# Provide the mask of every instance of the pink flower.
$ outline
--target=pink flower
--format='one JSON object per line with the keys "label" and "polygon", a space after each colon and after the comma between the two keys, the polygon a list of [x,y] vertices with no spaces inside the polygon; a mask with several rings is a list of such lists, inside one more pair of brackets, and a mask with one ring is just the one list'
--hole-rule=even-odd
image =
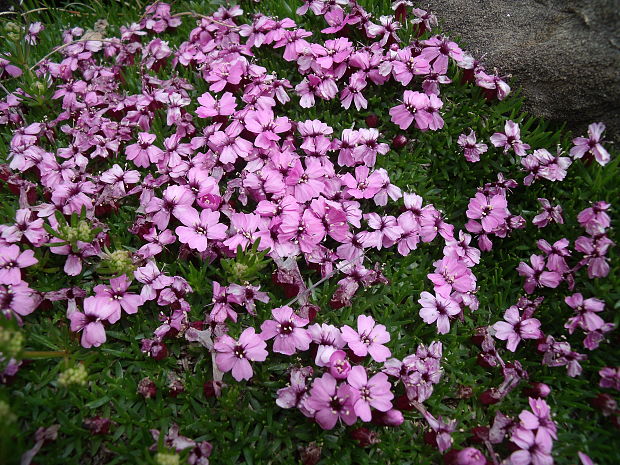
{"label": "pink flower", "polygon": [[503,147],[505,153],[511,148],[514,150],[515,154],[522,157],[526,155],[526,150],[530,149],[529,145],[522,142],[520,138],[520,129],[518,124],[510,120],[505,123],[505,133],[494,133],[491,137],[491,141],[495,147]]}
{"label": "pink flower", "polygon": [[461,293],[466,293],[474,290],[476,286],[476,279],[471,270],[455,259],[450,257],[445,257],[441,260],[434,262],[435,269],[435,273],[428,274],[428,278],[433,282],[436,292],[444,297],[448,297],[453,291],[457,291]]}
{"label": "pink flower", "polygon": [[19,284],[21,281],[21,269],[31,266],[39,262],[34,256],[34,251],[29,249],[20,252],[19,246],[15,245],[0,245],[0,284]]}
{"label": "pink flower", "polygon": [[39,304],[40,300],[26,282],[21,281],[17,284],[10,284],[4,285],[0,284],[0,312],[5,318],[9,319],[14,316],[21,325],[21,316],[25,316],[31,314]]}
{"label": "pink flower", "polygon": [[343,348],[346,343],[343,339],[340,329],[332,325],[316,323],[308,327],[308,332],[312,338],[312,342],[318,345],[315,360],[315,364],[320,367],[329,366],[331,355],[336,351]]}
{"label": "pink flower", "polygon": [[468,162],[478,162],[480,159],[480,155],[484,153],[488,150],[488,146],[483,143],[477,143],[476,138],[476,133],[471,129],[469,135],[461,134],[456,142],[463,148],[465,157]]}
{"label": "pink flower", "polygon": [[562,277],[559,273],[551,271],[544,271],[545,265],[545,260],[542,256],[533,254],[530,259],[532,265],[531,267],[524,262],[520,262],[516,269],[520,276],[525,276],[524,289],[530,295],[536,287],[543,287],[556,288],[562,280]]}
{"label": "pink flower", "polygon": [[104,326],[102,321],[108,319],[115,310],[110,307],[106,307],[102,306],[96,297],[89,297],[84,300],[84,314],[76,310],[68,316],[71,322],[70,329],[75,332],[82,331],[81,345],[85,348],[98,347],[106,341],[106,335]]}
{"label": "pink flower", "polygon": [[259,111],[249,111],[245,117],[245,128],[249,131],[257,135],[253,145],[265,149],[272,149],[276,147],[276,143],[280,138],[279,133],[285,132],[291,129],[291,124],[286,116],[281,116],[276,118],[271,110],[263,110]]}
{"label": "pink flower", "polygon": [[571,147],[570,154],[574,159],[581,158],[587,154],[592,154],[600,165],[604,166],[609,162],[611,157],[608,151],[601,144],[603,138],[602,135],[605,130],[605,125],[602,123],[591,123],[588,128],[588,138],[580,137],[573,139],[574,147]]}
{"label": "pink flower", "polygon": [[309,367],[293,368],[290,375],[290,386],[277,390],[277,395],[276,404],[280,407],[286,409],[297,407],[306,417],[313,417],[314,412],[308,409],[305,404],[309,396],[309,390],[305,380],[313,374],[313,368],[308,366]]}
{"label": "pink flower", "polygon": [[392,408],[391,400],[395,397],[391,391],[391,385],[386,374],[381,372],[374,375],[369,379],[365,368],[361,366],[354,366],[351,370],[347,377],[347,381],[356,393],[357,399],[354,404],[355,414],[363,421],[367,422],[371,420],[371,407],[382,412],[386,412]]}
{"label": "pink flower", "polygon": [[294,313],[293,309],[287,306],[272,309],[273,320],[267,320],[262,323],[260,337],[264,340],[275,338],[273,345],[273,351],[279,353],[287,355],[292,355],[297,351],[304,351],[308,350],[311,338],[306,329],[302,328],[310,322],[306,319],[301,317]]}
{"label": "pink flower", "polygon": [[386,330],[385,326],[381,324],[376,324],[372,317],[364,315],[359,315],[357,321],[357,332],[346,324],[342,328],[342,338],[356,355],[362,357],[368,354],[377,362],[384,362],[391,354],[389,349],[383,345],[390,340],[390,335]]}
{"label": "pink flower", "polygon": [[458,315],[461,311],[459,304],[450,297],[435,294],[435,296],[425,291],[420,294],[421,297],[418,301],[422,307],[419,313],[424,322],[428,324],[437,323],[437,330],[439,334],[447,334],[450,329],[450,318]]}
{"label": "pink flower", "polygon": [[342,91],[340,95],[341,103],[343,108],[349,109],[352,103],[354,103],[357,110],[366,109],[368,103],[361,91],[368,85],[362,73],[355,73],[349,78],[349,83]]}
{"label": "pink flower", "polygon": [[595,234],[602,232],[610,226],[611,222],[610,215],[606,212],[611,208],[611,204],[604,201],[599,201],[597,202],[593,202],[591,206],[585,209],[578,214],[577,219],[581,226],[590,234]]}
{"label": "pink flower", "polygon": [[315,410],[315,419],[321,428],[326,429],[332,429],[340,419],[348,425],[352,425],[357,419],[354,409],[354,405],[357,400],[356,392],[352,387],[345,383],[337,387],[337,380],[330,373],[326,373],[320,378],[316,378],[313,383],[309,397],[306,403],[309,408]]}
{"label": "pink flower", "polygon": [[208,243],[208,239],[215,240],[221,240],[226,238],[226,225],[219,223],[220,211],[201,210],[200,215],[193,207],[186,207],[181,210],[178,215],[179,219],[184,226],[178,226],[175,230],[180,242],[186,244],[191,248],[200,252],[204,252],[207,248]]}
{"label": "pink flower", "polygon": [[565,325],[571,335],[577,327],[581,327],[585,331],[595,331],[601,329],[605,324],[604,320],[596,314],[604,310],[605,302],[596,298],[589,298],[584,300],[581,293],[576,293],[572,295],[565,297],[565,303],[575,310],[575,317],[569,318]]}
{"label": "pink flower", "polygon": [[405,90],[403,97],[403,104],[391,108],[389,112],[391,116],[391,121],[399,126],[403,130],[408,128],[415,119],[417,129],[424,130],[428,129],[432,118],[427,110],[430,105],[429,97],[425,94],[415,91]]}
{"label": "pink flower", "polygon": [[236,100],[232,93],[228,92],[224,93],[218,101],[208,92],[206,92],[197,99],[201,106],[196,109],[196,115],[202,118],[221,116],[229,116],[234,114],[237,105]]}
{"label": "pink flower", "polygon": [[546,262],[547,268],[551,271],[555,271],[562,274],[568,272],[569,268],[564,257],[570,256],[571,251],[568,249],[569,243],[568,239],[564,238],[557,241],[552,245],[543,239],[538,240],[537,243],[539,249],[544,252],[547,257]]}
{"label": "pink flower", "polygon": [[98,285],[94,287],[95,297],[94,303],[102,312],[108,315],[107,320],[111,323],[117,322],[121,316],[121,308],[128,314],[133,314],[137,313],[139,307],[144,303],[142,298],[138,295],[127,291],[131,282],[125,274],[116,278],[110,279],[110,286]]}
{"label": "pink flower", "polygon": [[509,214],[505,197],[499,194],[488,197],[479,192],[470,200],[466,214],[469,219],[480,219],[484,231],[488,233],[493,232],[502,224],[504,223]]}
{"label": "pink flower", "polygon": [[564,220],[562,216],[562,208],[560,205],[552,206],[548,199],[542,198],[538,198],[538,202],[539,202],[543,210],[533,218],[532,223],[539,228],[544,228],[549,224],[553,222],[560,224],[564,224]]}
{"label": "pink flower", "polygon": [[127,160],[132,160],[137,167],[147,168],[150,164],[159,162],[162,158],[164,153],[161,149],[153,145],[157,135],[144,132],[140,132],[138,136],[138,142],[127,146],[126,151],[125,150]]}
{"label": "pink flower", "polygon": [[236,381],[249,380],[253,375],[253,371],[250,362],[261,362],[265,360],[268,354],[266,348],[266,344],[255,332],[254,327],[249,327],[244,330],[240,336],[238,341],[227,335],[222,335],[213,346],[217,353],[216,358],[216,363],[219,369],[224,372],[228,372],[232,370],[232,375]]}
{"label": "pink flower", "polygon": [[550,438],[541,429],[536,432],[523,428],[516,428],[511,436],[510,440],[520,448],[520,450],[513,452],[510,457],[511,464],[516,465],[552,465],[554,462],[551,454],[552,442]]}
{"label": "pink flower", "polygon": [[555,423],[551,417],[551,411],[549,406],[544,399],[535,399],[530,397],[528,400],[532,412],[526,410],[522,411],[519,416],[521,427],[534,431],[536,430],[540,431],[549,436],[549,440],[553,439],[557,439],[557,428]]}
{"label": "pink flower", "polygon": [[335,378],[339,380],[346,379],[350,372],[352,368],[350,363],[347,359],[346,353],[342,350],[338,350],[333,352],[329,359],[329,373]]}
{"label": "pink flower", "polygon": [[504,313],[504,321],[496,322],[493,326],[496,338],[502,340],[507,340],[507,350],[514,352],[522,339],[538,339],[544,335],[540,330],[540,321],[535,318],[524,318],[520,315],[518,306],[511,306]]}
{"label": "pink flower", "polygon": [[599,372],[601,379],[598,385],[603,388],[612,388],[616,390],[620,391],[620,367],[612,368],[614,367],[603,367]]}
{"label": "pink flower", "polygon": [[346,173],[341,179],[344,185],[348,188],[347,192],[354,198],[359,199],[370,199],[380,191],[382,184],[381,174],[377,171],[370,172],[369,168],[365,166],[359,166],[355,168],[355,179],[350,173]]}

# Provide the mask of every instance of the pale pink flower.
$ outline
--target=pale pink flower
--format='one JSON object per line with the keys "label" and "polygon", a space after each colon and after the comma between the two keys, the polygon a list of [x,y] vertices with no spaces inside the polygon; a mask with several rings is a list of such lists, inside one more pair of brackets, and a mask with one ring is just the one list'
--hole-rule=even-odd
{"label": "pale pink flower", "polygon": [[356,355],[362,357],[369,354],[376,362],[384,362],[391,354],[390,350],[384,344],[390,341],[390,335],[386,330],[385,326],[381,324],[376,324],[372,317],[364,315],[359,315],[357,319],[357,332],[346,324],[342,328],[342,338]]}
{"label": "pale pink flower", "polygon": [[266,344],[255,332],[254,327],[249,327],[244,330],[237,341],[226,334],[219,337],[215,343],[214,348],[217,353],[216,358],[216,363],[219,369],[224,372],[228,372],[232,370],[232,375],[236,381],[249,380],[253,375],[253,370],[250,362],[263,362],[267,357],[268,353],[266,349]]}

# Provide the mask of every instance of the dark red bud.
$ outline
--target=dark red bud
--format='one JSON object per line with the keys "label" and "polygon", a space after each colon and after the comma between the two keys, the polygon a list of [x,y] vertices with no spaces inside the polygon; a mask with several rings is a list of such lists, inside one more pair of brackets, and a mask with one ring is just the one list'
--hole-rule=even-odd
{"label": "dark red bud", "polygon": [[495,388],[492,388],[485,391],[481,394],[479,398],[480,402],[484,405],[492,405],[497,403],[501,401],[501,398]]}
{"label": "dark red bud", "polygon": [[551,393],[551,389],[547,384],[536,382],[532,382],[530,386],[524,389],[524,394],[530,397],[537,398],[545,398]]}
{"label": "dark red bud", "polygon": [[361,447],[365,447],[376,444],[381,442],[379,438],[377,433],[368,429],[364,427],[361,427],[349,432],[350,437],[358,441]]}
{"label": "dark red bud", "polygon": [[108,434],[111,424],[111,420],[108,418],[97,416],[91,418],[85,419],[83,423],[84,427],[88,429],[92,434],[99,435],[103,435]]}
{"label": "dark red bud", "polygon": [[408,143],[408,139],[402,134],[397,134],[399,135],[395,136],[393,140],[391,145],[392,149],[399,149],[403,147]]}
{"label": "dark red bud", "polygon": [[378,127],[380,122],[378,117],[376,114],[372,114],[368,116],[365,118],[366,124],[369,128],[376,128]]}
{"label": "dark red bud", "polygon": [[218,381],[211,380],[204,383],[203,390],[205,397],[210,398],[215,397],[219,397],[221,394],[222,382]]}
{"label": "dark red bud", "polygon": [[154,382],[147,377],[146,377],[141,380],[138,384],[137,392],[141,395],[146,398],[152,398],[156,396],[157,392],[157,388]]}

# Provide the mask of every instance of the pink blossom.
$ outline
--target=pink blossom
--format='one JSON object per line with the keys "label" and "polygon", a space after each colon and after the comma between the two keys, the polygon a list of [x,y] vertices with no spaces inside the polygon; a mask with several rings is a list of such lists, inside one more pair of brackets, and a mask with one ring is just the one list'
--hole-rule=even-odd
{"label": "pink blossom", "polygon": [[89,297],[84,300],[84,313],[76,310],[69,315],[71,323],[71,330],[75,332],[82,331],[81,345],[85,348],[98,347],[106,341],[106,335],[103,321],[107,320],[114,311],[114,308],[102,306],[96,297]]}
{"label": "pink blossom", "polygon": [[330,356],[336,351],[343,348],[346,343],[343,339],[340,329],[332,325],[316,323],[308,327],[308,333],[310,334],[313,343],[318,345],[315,360],[315,364],[320,367],[329,366]]}
{"label": "pink blossom", "polygon": [[98,285],[94,287],[95,295],[94,305],[100,308],[100,312],[109,315],[105,318],[111,323],[117,322],[121,316],[121,308],[128,314],[135,314],[143,303],[143,299],[138,295],[127,291],[131,282],[125,274],[110,280],[110,286]]}
{"label": "pink blossom", "polygon": [[13,317],[21,324],[21,316],[25,316],[31,314],[36,308],[40,302],[40,298],[38,298],[36,293],[30,288],[26,282],[22,281],[16,284],[0,284],[0,312],[5,318],[9,319]]}
{"label": "pink blossom", "polygon": [[403,97],[403,104],[391,108],[389,112],[391,116],[391,121],[399,126],[403,130],[408,128],[415,119],[417,129],[424,130],[428,129],[432,118],[427,110],[430,105],[429,97],[425,94],[415,91],[405,90]]}
{"label": "pink blossom", "polygon": [[208,92],[206,92],[196,99],[200,105],[196,110],[196,115],[202,118],[221,116],[229,116],[234,114],[237,104],[236,99],[231,92],[225,92],[218,101]]}
{"label": "pink blossom", "polygon": [[469,135],[461,134],[456,142],[463,148],[465,157],[468,162],[478,162],[480,159],[480,155],[484,153],[488,150],[488,146],[483,143],[477,143],[476,138],[476,133],[471,129]]}
{"label": "pink blossom", "polygon": [[488,233],[495,231],[506,219],[509,215],[507,208],[507,202],[504,196],[498,194],[488,197],[481,193],[477,193],[474,198],[470,199],[466,214],[469,219],[480,219],[484,231]]}
{"label": "pink blossom", "polygon": [[543,228],[554,221],[557,224],[564,224],[564,220],[562,216],[562,208],[560,205],[552,206],[549,200],[542,198],[538,198],[538,202],[539,202],[542,208],[542,212],[538,214],[532,219],[532,223],[539,228]]}
{"label": "pink blossom", "polygon": [[390,356],[391,352],[384,344],[390,340],[390,335],[386,330],[385,326],[381,324],[376,324],[372,317],[364,315],[359,315],[357,319],[357,332],[346,324],[342,328],[342,338],[356,355],[362,357],[368,354],[377,362],[383,362]]}
{"label": "pink blossom", "polygon": [[127,146],[126,151],[126,156],[127,160],[135,161],[134,162],[137,167],[148,168],[150,164],[159,162],[162,158],[164,152],[159,148],[153,145],[152,145],[156,138],[156,134],[151,134],[144,132],[140,132],[138,136],[138,142]]}
{"label": "pink blossom", "polygon": [[503,317],[505,321],[496,322],[493,326],[495,333],[495,338],[507,341],[507,350],[514,352],[522,339],[538,339],[544,335],[540,330],[540,321],[535,318],[521,317],[518,306],[511,306],[505,312]]}
{"label": "pink blossom", "polygon": [[561,275],[559,273],[552,271],[544,271],[545,265],[545,260],[542,256],[533,254],[530,258],[532,266],[527,265],[525,262],[520,262],[516,269],[518,270],[519,275],[525,277],[524,288],[528,295],[532,293],[536,287],[543,287],[556,288],[560,283],[562,279]]}
{"label": "pink blossom", "polygon": [[598,385],[603,388],[612,388],[616,390],[620,391],[620,367],[603,367],[599,372],[601,379]]}
{"label": "pink blossom", "polygon": [[34,256],[34,251],[29,249],[21,251],[18,245],[0,245],[0,284],[19,284],[22,280],[21,269],[31,266],[39,262]]}
{"label": "pink blossom", "polygon": [[306,402],[307,406],[315,411],[314,418],[322,429],[332,429],[340,418],[346,425],[351,425],[356,422],[357,417],[354,410],[354,405],[357,400],[357,396],[355,391],[352,387],[345,383],[338,385],[335,378],[328,373],[324,373],[322,377],[314,380],[310,393],[310,396]]}
{"label": "pink blossom", "polygon": [[220,211],[201,210],[200,215],[193,207],[186,207],[179,211],[178,218],[184,226],[178,226],[175,230],[180,242],[186,244],[191,248],[203,253],[207,248],[208,244],[208,240],[221,240],[226,238],[226,225],[219,223]]}
{"label": "pink blossom", "polygon": [[394,398],[388,378],[386,374],[380,372],[374,375],[369,380],[365,368],[361,366],[354,366],[351,370],[347,377],[347,382],[356,392],[355,396],[357,399],[354,404],[355,414],[363,421],[367,422],[371,420],[371,407],[382,412],[386,412],[392,408],[391,400]]}
{"label": "pink blossom", "polygon": [[581,327],[585,331],[595,331],[601,329],[605,324],[604,320],[596,313],[603,312],[605,304],[604,301],[594,298],[589,298],[584,300],[581,293],[576,293],[572,295],[565,297],[565,303],[575,310],[575,316],[569,318],[565,325],[571,335],[577,327]]}
{"label": "pink blossom", "polygon": [[267,320],[262,323],[260,337],[264,340],[275,338],[273,346],[274,352],[281,353],[287,355],[292,355],[297,351],[304,351],[308,350],[311,338],[307,331],[304,327],[310,322],[308,320],[299,316],[289,306],[284,306],[272,309],[272,314],[275,320]]}
{"label": "pink blossom", "polygon": [[219,369],[224,372],[228,372],[232,370],[232,375],[236,381],[249,380],[253,375],[253,371],[250,362],[261,362],[265,360],[268,354],[266,348],[266,344],[255,332],[254,328],[250,327],[244,330],[237,341],[226,334],[219,337],[215,343],[214,348],[217,353],[216,358],[216,363]]}
{"label": "pink blossom", "polygon": [[424,322],[428,324],[437,323],[437,330],[439,334],[447,334],[450,329],[450,318],[458,315],[461,311],[460,306],[449,296],[445,297],[440,294],[433,295],[425,291],[421,293],[421,297],[418,301],[422,307],[419,313]]}
{"label": "pink blossom", "polygon": [[602,123],[593,123],[588,126],[588,138],[580,137],[573,139],[573,146],[570,151],[570,156],[576,159],[581,158],[587,154],[593,155],[596,160],[600,165],[604,166],[610,161],[611,157],[609,153],[602,145],[602,135],[605,130],[605,125]]}
{"label": "pink blossom", "polygon": [[510,149],[513,149],[516,155],[523,157],[526,155],[526,150],[530,149],[529,145],[522,142],[520,138],[520,129],[518,124],[510,120],[505,123],[505,129],[504,133],[494,133],[491,137],[491,141],[495,147],[503,147],[505,153]]}

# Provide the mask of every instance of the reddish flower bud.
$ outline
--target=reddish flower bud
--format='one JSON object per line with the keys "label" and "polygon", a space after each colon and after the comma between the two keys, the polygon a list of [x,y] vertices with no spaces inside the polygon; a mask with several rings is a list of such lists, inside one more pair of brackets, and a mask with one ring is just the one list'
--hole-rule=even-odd
{"label": "reddish flower bud", "polygon": [[318,463],[321,457],[322,448],[315,442],[311,442],[305,447],[300,448],[300,457],[303,465],[314,465]]}
{"label": "reddish flower bud", "polygon": [[617,402],[608,394],[601,393],[591,400],[591,405],[596,408],[600,410],[604,416],[608,416],[616,412],[617,408],[618,410]]}
{"label": "reddish flower bud", "polygon": [[414,409],[414,407],[411,403],[407,395],[405,394],[404,394],[398,397],[397,397],[394,403],[394,406],[398,408],[400,410],[406,411],[410,411]]}
{"label": "reddish flower bud", "polygon": [[408,143],[408,139],[402,134],[397,134],[392,141],[391,146],[392,149],[399,149],[403,147]]}
{"label": "reddish flower bud", "polygon": [[168,396],[177,398],[176,397],[181,394],[185,391],[185,388],[182,382],[178,379],[174,379],[168,384],[169,389]]}
{"label": "reddish flower bud", "polygon": [[377,128],[379,125],[379,119],[377,115],[376,114],[372,114],[368,116],[367,116],[365,120],[366,123],[369,128]]}
{"label": "reddish flower bud", "polygon": [[392,427],[400,426],[404,421],[404,417],[401,411],[396,409],[392,409],[386,412],[373,411],[372,422],[379,425],[386,426],[394,426]]}
{"label": "reddish flower bud", "polygon": [[501,401],[501,398],[496,388],[492,388],[485,391],[481,394],[479,398],[480,402],[484,405],[490,405],[495,404]]}
{"label": "reddish flower bud", "polygon": [[536,398],[545,398],[551,393],[551,389],[547,384],[536,382],[530,383],[530,386],[523,391],[526,396]]}
{"label": "reddish flower bud", "polygon": [[154,382],[147,377],[146,377],[139,381],[137,391],[139,394],[146,398],[154,398],[157,393],[157,388]]}
{"label": "reddish flower bud", "polygon": [[350,431],[350,437],[358,441],[361,447],[368,447],[366,446],[377,444],[381,442],[379,438],[377,433],[368,429],[364,427],[361,427],[354,430]]}
{"label": "reddish flower bud", "polygon": [[204,383],[203,388],[204,395],[208,398],[215,397],[220,397],[221,393],[221,389],[223,385],[222,382],[218,381],[211,380]]}
{"label": "reddish flower bud", "polygon": [[484,426],[480,426],[472,428],[471,433],[472,435],[470,439],[471,442],[480,443],[484,441],[489,439],[489,428]]}
{"label": "reddish flower bud", "polygon": [[111,420],[108,418],[97,416],[91,418],[85,419],[83,423],[84,427],[88,429],[92,434],[97,435],[103,435],[108,434],[111,424]]}

